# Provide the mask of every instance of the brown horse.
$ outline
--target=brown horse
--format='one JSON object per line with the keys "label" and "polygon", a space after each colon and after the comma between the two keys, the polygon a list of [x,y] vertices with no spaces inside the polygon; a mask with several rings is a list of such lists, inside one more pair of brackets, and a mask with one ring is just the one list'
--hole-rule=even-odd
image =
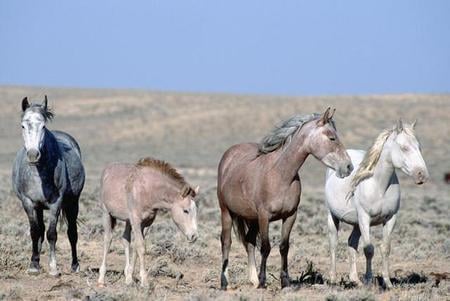
{"label": "brown horse", "polygon": [[136,247],[140,262],[140,270],[141,286],[148,286],[144,258],[145,248],[143,231],[153,223],[159,209],[169,210],[175,223],[191,242],[195,241],[198,236],[197,231],[196,205],[193,198],[198,194],[198,187],[192,189],[178,172],[166,162],[150,158],[145,158],[140,160],[135,164],[115,163],[108,165],[105,169],[102,176],[100,200],[103,208],[104,244],[103,260],[100,268],[98,282],[99,286],[104,286],[104,279],[106,271],[106,256],[110,248],[112,237],[112,231],[118,219],[126,222],[123,238],[126,258],[126,263],[124,271],[127,285],[131,283],[135,259],[135,251],[133,255],[132,262],[130,265],[130,251],[131,229],[135,235]]}
{"label": "brown horse", "polygon": [[[250,281],[256,286],[264,289],[266,280],[266,262],[271,248],[269,240],[269,225],[270,221],[282,220],[282,236],[280,244],[281,263],[281,287],[289,286],[288,263],[287,263],[290,233],[296,218],[297,209],[300,201],[301,185],[298,171],[310,153],[327,166],[335,170],[337,175],[341,177],[348,176],[353,169],[351,161],[343,145],[339,140],[332,117],[329,107],[323,115],[315,114],[304,116],[297,115],[285,121],[263,140],[261,144],[251,143],[244,143],[233,146],[224,153],[218,169],[218,183],[217,192],[221,211],[222,231],[221,235],[222,251],[222,261],[221,288],[225,290],[228,284],[227,277],[229,251],[231,244],[231,230],[233,225],[237,235],[244,245],[248,255],[248,267]],[[257,274],[255,260],[255,246],[258,233],[261,241],[261,263],[259,277]]]}

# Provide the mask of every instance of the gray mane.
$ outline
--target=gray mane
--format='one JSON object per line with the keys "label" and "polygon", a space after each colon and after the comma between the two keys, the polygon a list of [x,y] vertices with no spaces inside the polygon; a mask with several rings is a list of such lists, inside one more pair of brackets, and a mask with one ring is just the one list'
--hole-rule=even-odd
{"label": "gray mane", "polygon": [[23,117],[26,111],[30,110],[34,112],[36,112],[40,114],[44,117],[45,122],[50,121],[52,121],[55,115],[51,109],[47,107],[47,108],[40,104],[31,104],[29,108],[24,112],[22,113],[21,117],[23,120]]}
{"label": "gray mane", "polygon": [[266,154],[274,151],[278,149],[284,145],[290,143],[291,139],[295,132],[299,129],[306,123],[312,120],[320,118],[321,114],[315,113],[307,115],[296,115],[284,121],[273,129],[271,133],[264,137],[259,145],[259,154]]}

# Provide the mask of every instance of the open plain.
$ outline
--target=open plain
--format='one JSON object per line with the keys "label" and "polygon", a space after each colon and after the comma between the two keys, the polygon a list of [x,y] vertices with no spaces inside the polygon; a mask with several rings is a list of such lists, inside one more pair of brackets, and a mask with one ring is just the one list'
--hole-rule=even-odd
{"label": "open plain", "polygon": [[[450,300],[450,274],[450,185],[444,183],[444,174],[450,170],[450,95],[399,95],[300,97],[190,94],[115,90],[93,90],[3,86],[0,90],[0,299],[15,300],[281,300]],[[234,237],[230,255],[230,287],[228,291],[220,291],[220,216],[216,194],[217,165],[224,151],[233,144],[249,141],[258,141],[280,121],[298,113],[323,112],[328,105],[337,108],[335,119],[340,137],[347,148],[367,149],[382,130],[393,125],[399,116],[409,123],[418,118],[417,134],[431,177],[425,185],[415,186],[412,180],[401,173],[402,199],[398,222],[392,238],[391,273],[396,288],[385,292],[376,282],[370,287],[352,287],[348,280],[347,240],[351,227],[343,225],[340,234],[337,256],[339,285],[327,286],[329,264],[324,185],[325,167],[310,155],[300,172],[303,189],[297,221],[292,231],[289,266],[292,286],[281,291],[279,280],[280,259],[278,249],[281,223],[272,223],[270,233],[272,249],[268,262],[268,289],[255,290],[247,279],[245,250]],[[15,153],[22,145],[20,122],[20,102],[25,95],[32,100],[42,101],[44,94],[48,95],[49,103],[57,116],[47,127],[66,131],[74,136],[81,145],[87,178],[80,202],[78,247],[81,270],[78,274],[70,274],[70,250],[64,223],[58,227],[57,257],[62,276],[54,279],[47,274],[48,246],[45,242],[41,259],[43,271],[38,277],[25,274],[31,254],[31,243],[28,220],[20,202],[12,192],[10,174]],[[193,186],[200,185],[198,221],[200,238],[192,245],[179,233],[168,214],[161,214],[152,226],[146,240],[150,288],[141,290],[137,278],[133,286],[126,287],[123,273],[124,253],[120,239],[122,223],[116,228],[108,263],[107,286],[101,289],[96,286],[103,245],[101,214],[98,199],[100,174],[106,163],[114,161],[133,162],[146,155],[170,161]],[[374,274],[381,275],[380,241],[381,228],[376,226],[373,230],[375,247]],[[365,267],[364,255],[360,249],[358,260],[358,271],[361,278]]]}

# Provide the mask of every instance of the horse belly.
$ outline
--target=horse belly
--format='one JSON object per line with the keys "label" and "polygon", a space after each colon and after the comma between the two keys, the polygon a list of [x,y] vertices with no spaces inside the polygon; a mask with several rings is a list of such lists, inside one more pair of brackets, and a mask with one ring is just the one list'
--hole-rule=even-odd
{"label": "horse belly", "polygon": [[106,187],[102,187],[102,202],[105,208],[109,214],[115,218],[122,220],[126,220],[129,219],[128,208],[125,189],[121,184],[119,187],[114,187],[106,184]]}
{"label": "horse belly", "polygon": [[231,204],[227,204],[228,209],[233,213],[245,219],[251,220],[255,220],[259,217],[258,216],[256,209],[249,201],[245,200],[238,200],[240,201],[229,203]]}
{"label": "horse belly", "polygon": [[70,191],[66,191],[70,194],[75,196],[79,196],[84,186],[85,178],[85,172],[81,160],[78,156],[76,152],[72,149],[68,154],[65,154],[66,165],[68,180],[70,183]]}

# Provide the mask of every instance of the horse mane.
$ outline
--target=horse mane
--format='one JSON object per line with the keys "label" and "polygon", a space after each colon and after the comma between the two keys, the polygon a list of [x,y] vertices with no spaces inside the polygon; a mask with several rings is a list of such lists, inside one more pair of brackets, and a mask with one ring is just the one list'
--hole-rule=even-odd
{"label": "horse mane", "polygon": [[388,138],[395,129],[384,129],[378,136],[373,144],[366,153],[357,170],[353,178],[352,179],[349,193],[347,195],[347,199],[353,196],[357,186],[364,180],[373,176],[373,171],[379,159],[384,145]]}
{"label": "horse mane", "polygon": [[[45,122],[50,121],[52,121],[55,115],[52,108],[46,107],[40,104],[31,104],[28,110],[39,113],[40,114],[44,117]],[[26,111],[22,113],[21,117],[22,119],[24,115]]]}
{"label": "horse mane", "polygon": [[167,162],[162,160],[160,160],[150,157],[145,157],[138,160],[135,164],[136,169],[143,168],[151,168],[157,170],[172,179],[176,182],[181,186],[181,195],[184,197],[190,195],[195,198],[195,190],[191,188],[182,175],[178,173],[178,171]]}
{"label": "horse mane", "polygon": [[[259,145],[259,155],[266,154],[270,153],[280,148],[285,145],[290,143],[292,137],[296,132],[299,129],[306,123],[312,120],[320,118],[321,114],[315,113],[307,115],[296,115],[282,122],[273,129],[268,135],[264,137]],[[335,127],[334,123],[331,119],[331,124]]]}

